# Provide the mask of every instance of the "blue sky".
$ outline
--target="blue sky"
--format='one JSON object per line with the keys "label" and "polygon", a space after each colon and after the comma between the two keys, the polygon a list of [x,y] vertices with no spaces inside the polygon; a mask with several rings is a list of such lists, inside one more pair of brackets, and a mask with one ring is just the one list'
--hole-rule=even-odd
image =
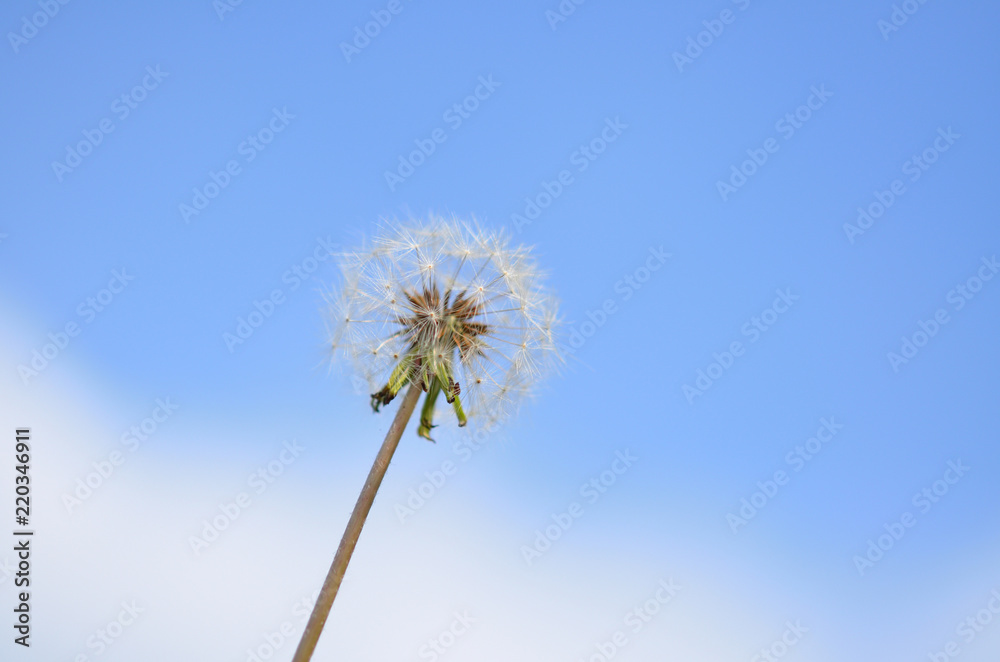
{"label": "blue sky", "polygon": [[[4,118],[0,268],[9,428],[28,422],[45,441],[52,465],[36,467],[38,513],[64,547],[50,550],[54,584],[37,600],[40,651],[70,659],[104,618],[73,612],[78,603],[109,611],[134,587],[162,607],[103,658],[163,649],[186,581],[168,581],[181,567],[205,582],[222,617],[245,576],[213,569],[295,566],[290,580],[255,583],[245,599],[266,602],[223,637],[198,638],[208,659],[231,659],[321,579],[390,415],[374,416],[343,370],[327,370],[322,295],[336,275],[326,247],[351,248],[385,219],[454,214],[510,230],[516,243],[531,244],[561,299],[568,337],[606,305],[613,311],[520,414],[467,459],[454,428],[431,447],[409,431],[389,472],[344,595],[316,659],[354,650],[419,657],[419,646],[460,602],[493,615],[448,653],[477,660],[505,653],[489,638],[531,640],[537,659],[583,659],[664,576],[679,580],[687,607],[671,606],[621,653],[633,659],[749,659],[798,618],[811,629],[790,653],[805,659],[923,659],[955,639],[964,661],[996,658],[1000,626],[991,623],[967,643],[955,629],[999,588],[996,484],[998,245],[992,192],[998,176],[996,5],[990,3],[597,2],[449,3],[221,3],[63,4],[16,1],[1,10]],[[233,500],[253,469],[271,462],[293,437],[309,449],[283,472],[205,561],[187,543],[219,501]],[[378,601],[380,568],[401,566],[405,540],[427,560],[453,557],[469,577],[435,564],[398,577],[402,594],[441,586],[440,611],[385,645],[385,631],[407,615],[408,600]],[[122,551],[158,550],[163,570],[137,569],[114,590],[74,575],[68,552],[93,538]],[[114,449],[130,453],[112,488],[70,513],[62,496]],[[433,500],[401,524],[394,508],[447,460],[459,468]],[[522,548],[575,501],[584,512],[538,561],[525,563]],[[178,408],[133,456],[120,437],[154,411],[157,398],[171,398]],[[627,449],[639,459],[592,505],[579,491]],[[789,478],[736,533],[728,517],[781,470]],[[112,515],[131,505],[137,531],[156,526],[145,511],[161,513],[171,524],[134,549]],[[908,512],[915,523],[863,572],[855,559]],[[822,418],[844,426],[806,462],[787,459],[822,427]],[[562,626],[495,616],[524,606],[527,596]],[[69,324],[77,331],[36,375],[25,370]],[[257,307],[272,311],[242,344],[225,341]],[[947,492],[923,512],[913,496],[948,476]],[[74,624],[66,645],[42,627],[61,612]],[[364,608],[379,609],[384,621],[345,625]],[[654,272],[642,271],[656,252],[670,254]],[[718,376],[695,396],[700,371]],[[879,217],[859,227],[859,207]],[[294,542],[272,550],[275,532]]]}

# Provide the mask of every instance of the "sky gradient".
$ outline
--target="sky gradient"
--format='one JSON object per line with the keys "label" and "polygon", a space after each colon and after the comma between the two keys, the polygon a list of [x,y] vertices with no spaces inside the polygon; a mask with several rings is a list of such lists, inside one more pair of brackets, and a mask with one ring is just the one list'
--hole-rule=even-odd
{"label": "sky gradient", "polygon": [[[4,637],[3,657],[43,660],[248,660],[263,645],[288,661],[302,627],[301,605],[319,586],[392,414],[375,415],[342,366],[328,364],[323,296],[337,276],[331,253],[355,247],[384,220],[454,215],[510,232],[514,243],[530,245],[562,302],[567,365],[501,429],[486,436],[444,424],[433,446],[408,429],[387,476],[314,659],[432,659],[428,641],[455,638],[442,659],[598,661],[614,645],[619,660],[747,660],[783,644],[787,660],[995,660],[1000,650],[1000,592],[997,409],[1000,232],[996,223],[998,6],[985,2],[621,2],[422,3],[403,0],[338,4],[209,1],[94,4],[15,1],[0,9],[4,124],[0,252],[3,430],[31,426],[36,537],[33,647],[25,652]],[[146,610],[99,654],[93,636],[121,614],[123,600]],[[205,526],[240,503],[239,515],[204,548]],[[77,492],[114,454],[120,461],[84,499]],[[14,471],[10,452],[0,463],[0,491],[12,495]],[[0,602],[9,619],[13,580],[0,569]]]}

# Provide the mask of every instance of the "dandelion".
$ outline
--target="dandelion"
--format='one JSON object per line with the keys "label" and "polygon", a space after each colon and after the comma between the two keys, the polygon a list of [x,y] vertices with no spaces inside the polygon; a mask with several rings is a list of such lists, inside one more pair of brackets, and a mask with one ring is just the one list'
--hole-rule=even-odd
{"label": "dandelion", "polygon": [[347,362],[369,389],[372,409],[377,413],[407,389],[357,503],[293,660],[307,662],[312,654],[385,471],[420,396],[425,395],[416,434],[431,441],[437,402],[443,396],[460,428],[477,421],[490,425],[510,415],[518,404],[559,360],[555,338],[558,305],[543,286],[543,276],[526,247],[511,248],[508,236],[463,221],[434,218],[421,225],[389,225],[365,248],[342,256],[340,288],[328,300],[333,358]]}

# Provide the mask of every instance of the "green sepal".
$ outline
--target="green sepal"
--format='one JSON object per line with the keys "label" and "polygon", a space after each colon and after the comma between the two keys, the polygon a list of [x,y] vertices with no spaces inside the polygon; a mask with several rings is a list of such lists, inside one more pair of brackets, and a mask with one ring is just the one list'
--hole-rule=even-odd
{"label": "green sepal", "polygon": [[436,362],[434,367],[436,376],[441,389],[444,393],[448,404],[452,403],[454,399],[454,384],[451,375],[450,367],[447,363],[443,362]]}
{"label": "green sepal", "polygon": [[403,386],[411,380],[414,360],[411,352],[407,352],[393,370],[390,376],[388,384],[393,398]]}
{"label": "green sepal", "polygon": [[440,385],[437,379],[433,379],[427,394],[425,398],[420,417],[420,423],[417,431],[419,436],[432,442],[436,441],[430,435],[431,428],[436,427],[433,423],[433,417],[435,408],[436,400],[441,390]]}
{"label": "green sepal", "polygon": [[459,427],[464,427],[467,423],[467,418],[462,407],[461,401],[458,393],[455,393],[453,399],[452,405],[458,420]]}
{"label": "green sepal", "polygon": [[414,375],[414,359],[411,352],[407,352],[404,356],[393,369],[386,385],[378,392],[371,395],[371,405],[374,412],[378,413],[380,406],[388,405],[396,396],[403,386],[412,380]]}

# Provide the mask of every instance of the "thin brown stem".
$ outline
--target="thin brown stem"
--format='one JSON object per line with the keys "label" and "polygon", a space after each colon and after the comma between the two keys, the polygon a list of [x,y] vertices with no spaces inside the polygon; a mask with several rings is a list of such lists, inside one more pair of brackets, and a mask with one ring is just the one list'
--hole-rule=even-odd
{"label": "thin brown stem", "polygon": [[344,534],[295,654],[292,662],[309,662],[315,649],[367,517],[391,459],[421,394],[419,385],[411,383],[391,425],[362,490],[348,523]]}

